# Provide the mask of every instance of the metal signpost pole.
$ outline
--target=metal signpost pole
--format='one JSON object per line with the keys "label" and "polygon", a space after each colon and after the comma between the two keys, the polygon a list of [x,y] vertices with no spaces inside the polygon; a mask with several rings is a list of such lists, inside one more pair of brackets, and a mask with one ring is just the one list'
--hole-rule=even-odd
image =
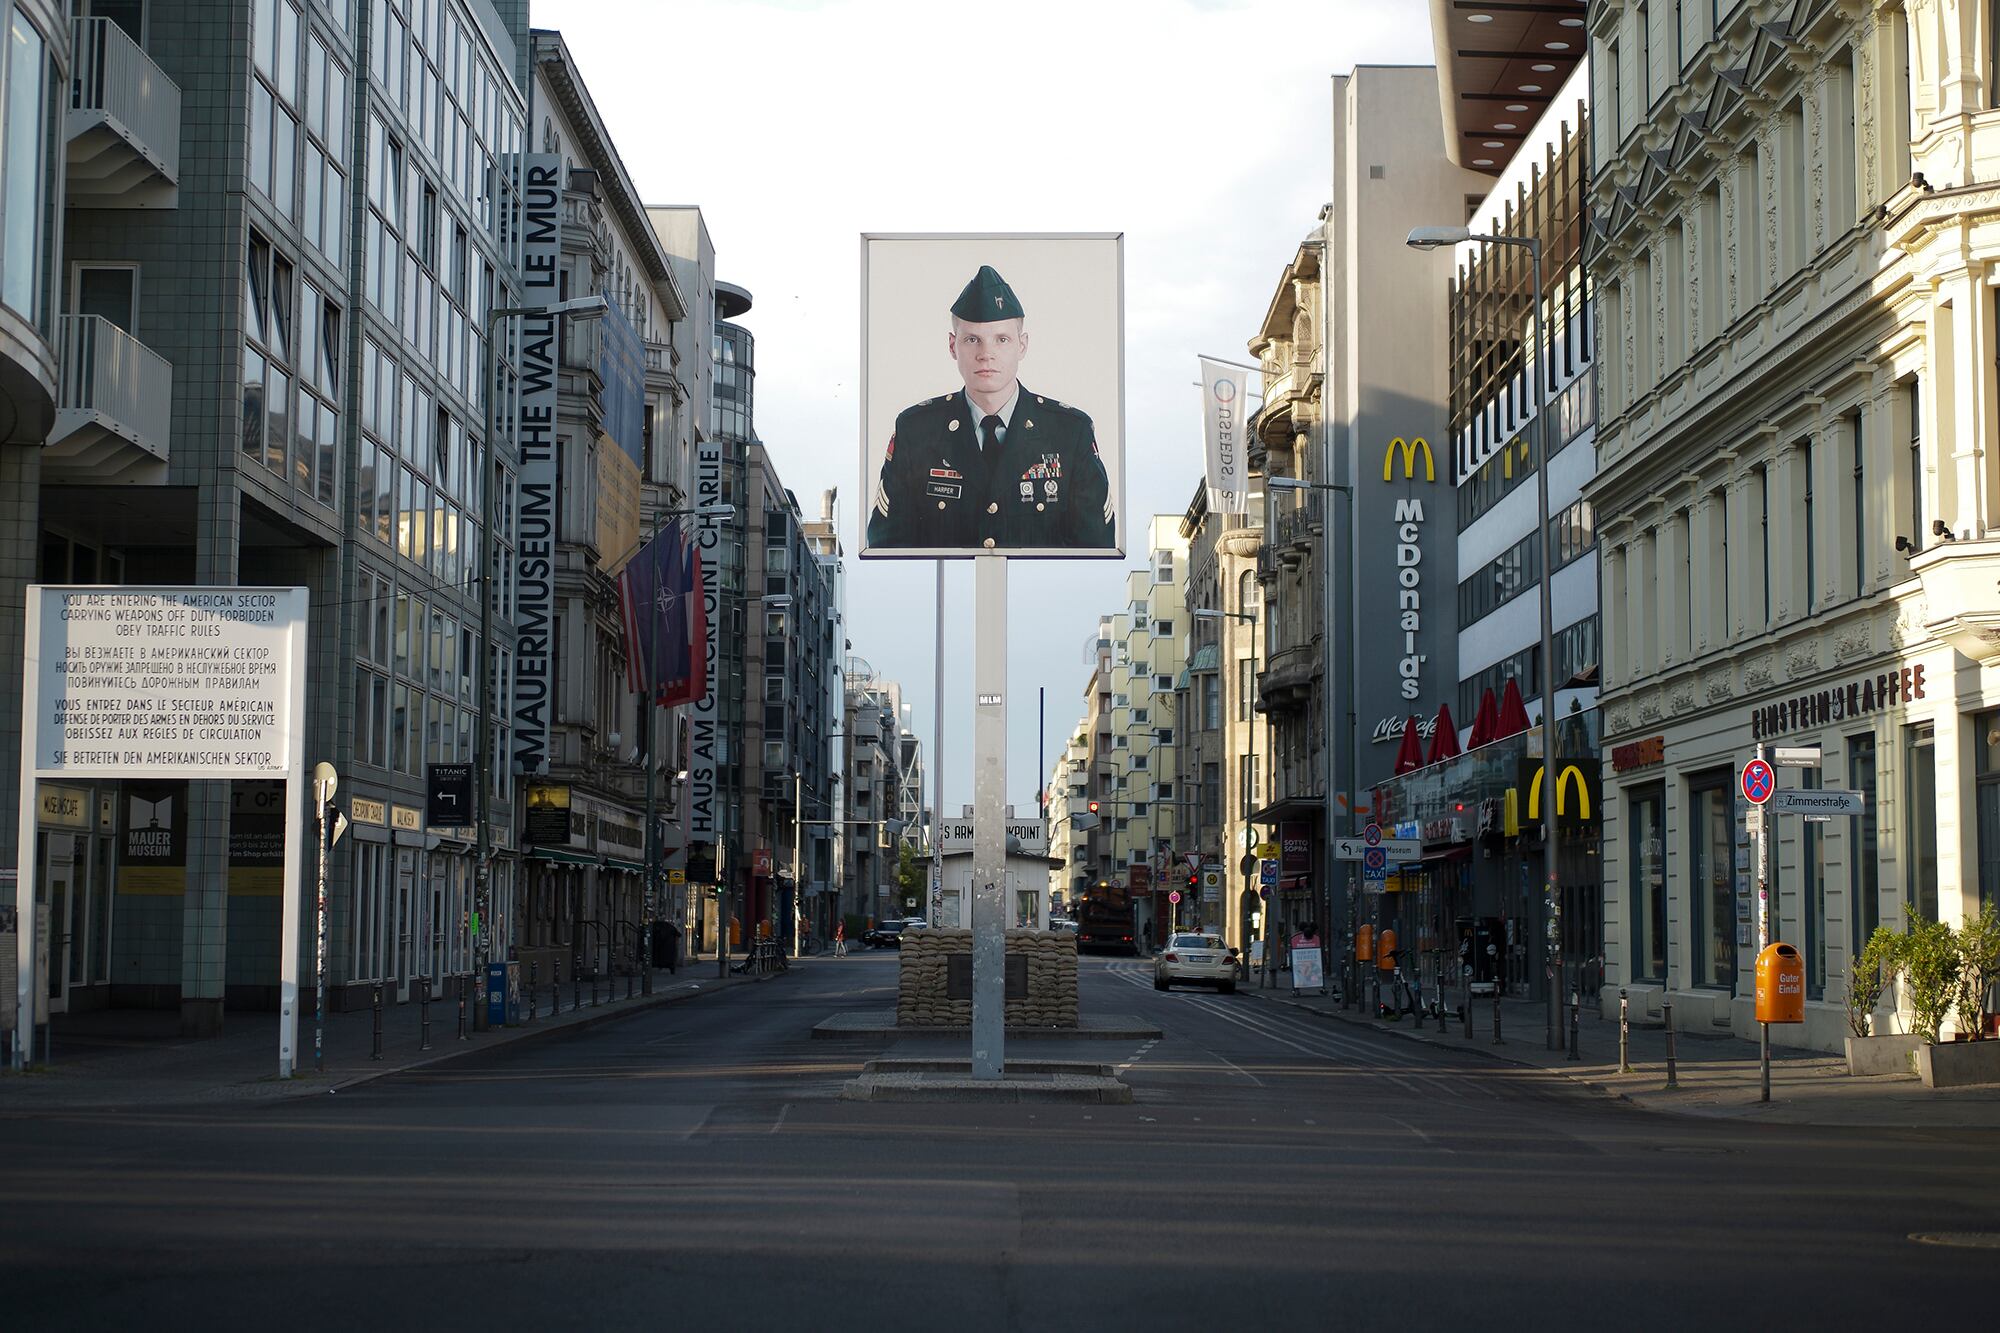
{"label": "metal signpost pole", "polygon": [[934,712],[932,766],[933,805],[930,822],[931,860],[929,892],[929,911],[925,917],[934,929],[942,926],[942,880],[943,858],[941,827],[943,796],[943,737],[945,562],[941,559],[936,562],[936,589],[933,708]]}
{"label": "metal signpost pole", "polygon": [[334,780],[329,766],[321,763],[315,771],[314,784],[317,845],[315,964],[315,1011],[314,1056],[315,1073],[323,1073],[326,993],[327,915],[327,808],[333,792]]}
{"label": "metal signpost pole", "polygon": [[[1768,805],[1760,805],[1757,839],[1757,960],[1761,960],[1762,952],[1771,942],[1771,925],[1769,881],[1770,873],[1769,849],[1770,825],[1773,816]],[[1761,1101],[1769,1102],[1770,1050],[1770,1031],[1768,1022],[1760,1022],[1760,1065]],[[1760,742],[1756,747],[1756,760],[1761,764],[1766,762],[1766,746]],[[1753,1006],[1755,968],[1753,959]]]}
{"label": "metal signpost pole", "polygon": [[975,593],[974,680],[976,699],[974,731],[974,833],[972,863],[973,994],[972,999],[972,1073],[975,1078],[997,1080],[1003,1076],[1005,1027],[1005,816],[1007,624],[1007,557],[981,556],[974,559]]}
{"label": "metal signpost pole", "polygon": [[794,933],[792,955],[795,960],[801,958],[802,924],[803,917],[801,885],[800,881],[803,771],[794,771],[794,831],[792,854],[792,911]]}

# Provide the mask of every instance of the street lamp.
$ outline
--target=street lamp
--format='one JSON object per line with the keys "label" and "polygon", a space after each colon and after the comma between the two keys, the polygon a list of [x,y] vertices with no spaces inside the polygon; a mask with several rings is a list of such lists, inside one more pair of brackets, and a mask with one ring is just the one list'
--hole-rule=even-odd
{"label": "street lamp", "polygon": [[[1264,960],[1264,978],[1266,984],[1274,984],[1274,950],[1271,946],[1272,927],[1274,920],[1274,906],[1267,901],[1263,910]],[[1221,620],[1234,619],[1256,625],[1259,619],[1255,612],[1227,611],[1200,607],[1192,613],[1195,619]],[[1250,755],[1252,762],[1252,777],[1256,774],[1258,764],[1256,711],[1254,704],[1250,709]],[[1246,811],[1246,825],[1250,830],[1252,841],[1256,841],[1255,822]],[[1255,794],[1246,790],[1246,801],[1254,811]]]}
{"label": "street lamp", "polygon": [[1525,248],[1530,256],[1534,354],[1525,361],[1535,379],[1536,482],[1541,564],[1539,584],[1543,711],[1542,807],[1545,890],[1549,923],[1551,970],[1547,1008],[1546,1039],[1549,1050],[1558,1046],[1560,994],[1564,978],[1561,892],[1557,848],[1557,742],[1551,582],[1553,570],[1548,487],[1549,453],[1547,383],[1544,361],[1546,346],[1543,324],[1542,242],[1538,237],[1474,233],[1466,226],[1427,226],[1411,229],[1406,244],[1425,250],[1471,242]]}
{"label": "street lamp", "polygon": [[483,366],[485,464],[481,476],[480,685],[480,731],[476,753],[477,779],[477,857],[475,865],[475,992],[478,998],[473,1027],[482,1030],[487,1024],[485,991],[488,944],[491,843],[490,816],[493,722],[493,659],[491,621],[495,588],[493,526],[495,404],[496,328],[502,319],[527,316],[598,318],[607,313],[609,302],[603,295],[590,295],[541,306],[503,306],[490,309],[485,316]]}

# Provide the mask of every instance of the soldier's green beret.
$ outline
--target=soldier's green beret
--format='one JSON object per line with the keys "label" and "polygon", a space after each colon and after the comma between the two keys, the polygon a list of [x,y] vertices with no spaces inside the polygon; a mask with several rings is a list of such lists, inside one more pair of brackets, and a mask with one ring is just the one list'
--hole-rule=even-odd
{"label": "soldier's green beret", "polygon": [[970,323],[980,323],[1024,317],[1024,312],[1013,290],[992,266],[982,266],[961,292],[951,307],[951,313],[961,320]]}

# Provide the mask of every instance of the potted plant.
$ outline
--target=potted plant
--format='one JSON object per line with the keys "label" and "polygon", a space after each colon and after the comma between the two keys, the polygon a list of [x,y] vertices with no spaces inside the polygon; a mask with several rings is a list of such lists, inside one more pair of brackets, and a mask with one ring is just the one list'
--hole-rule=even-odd
{"label": "potted plant", "polygon": [[1852,965],[1848,986],[1847,1009],[1851,1032],[1845,1043],[1850,1075],[1909,1074],[1913,1055],[1922,1041],[1913,1034],[1875,1033],[1875,1015],[1883,993],[1900,969],[1899,950],[1904,937],[1883,925],[1877,927]]}
{"label": "potted plant", "polygon": [[1991,905],[1956,930],[1937,922],[1914,928],[1906,941],[1905,974],[1910,981],[1916,1030],[1926,1041],[1916,1053],[1918,1073],[1928,1088],[2000,1083],[2000,1043],[1971,1040],[1946,1044],[1939,1039],[1943,1022],[1956,1007],[1960,1036],[1975,1038],[1982,1034],[1985,995],[2000,972],[2000,919]]}

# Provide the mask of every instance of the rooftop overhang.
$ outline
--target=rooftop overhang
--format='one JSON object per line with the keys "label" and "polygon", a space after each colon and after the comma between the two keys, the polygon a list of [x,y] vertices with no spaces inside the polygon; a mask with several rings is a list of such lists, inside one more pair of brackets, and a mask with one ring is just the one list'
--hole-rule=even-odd
{"label": "rooftop overhang", "polygon": [[1522,141],[1587,54],[1584,0],[1542,0],[1536,3],[1481,3],[1477,0],[1430,0],[1433,40],[1448,158],[1461,167],[1496,175],[1510,163]]}

